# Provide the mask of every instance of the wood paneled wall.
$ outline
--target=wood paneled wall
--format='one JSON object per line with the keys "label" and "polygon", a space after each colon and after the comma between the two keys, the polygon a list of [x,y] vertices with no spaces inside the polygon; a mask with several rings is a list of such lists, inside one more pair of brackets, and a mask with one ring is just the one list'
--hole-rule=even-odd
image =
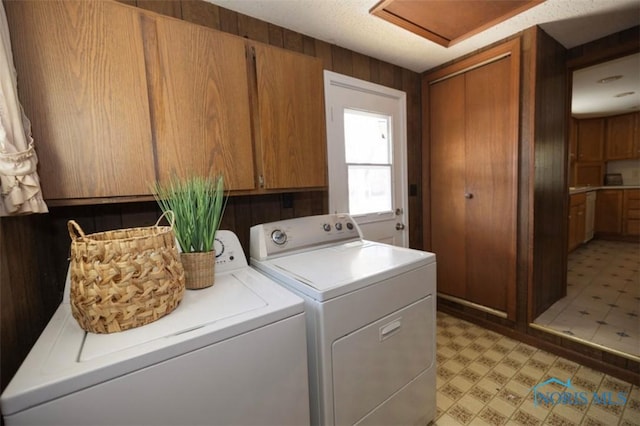
{"label": "wood paneled wall", "polygon": [[[134,203],[50,208],[50,214],[0,219],[0,286],[1,340],[0,389],[4,389],[46,324],[61,300],[70,241],[66,228],[66,221],[73,218],[88,232],[154,224],[160,213],[155,202]],[[130,0],[121,2],[187,21],[276,46],[322,58],[326,69],[405,91],[407,95],[408,128],[408,183],[416,186],[417,194],[409,197],[410,245],[415,248],[422,248],[421,169],[420,76],[416,73],[370,57],[199,0],[166,1],[150,0]],[[253,196],[234,196],[229,201],[222,225],[222,229],[230,229],[237,233],[246,253],[249,243],[249,228],[254,224],[295,217],[326,213],[328,209],[326,192],[321,191]]]}

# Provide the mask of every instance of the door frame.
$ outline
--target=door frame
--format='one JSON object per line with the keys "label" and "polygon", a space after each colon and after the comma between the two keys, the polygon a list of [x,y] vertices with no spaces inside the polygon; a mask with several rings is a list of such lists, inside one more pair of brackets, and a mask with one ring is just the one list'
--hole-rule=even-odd
{"label": "door frame", "polygon": [[397,129],[397,133],[401,136],[400,144],[398,148],[400,159],[398,165],[394,155],[394,168],[400,166],[399,179],[399,184],[403,191],[393,196],[398,199],[402,210],[402,221],[405,226],[400,239],[403,247],[409,247],[409,229],[410,225],[409,210],[408,181],[407,142],[407,119],[406,92],[327,70],[324,70],[325,102],[327,126],[327,147],[328,169],[328,196],[329,212],[335,212],[335,199],[332,195],[332,169],[337,165],[333,164],[330,156],[332,140],[336,139],[335,130],[330,124],[333,112],[331,99],[327,96],[328,89],[333,86],[380,96],[398,101],[400,118],[394,125]]}

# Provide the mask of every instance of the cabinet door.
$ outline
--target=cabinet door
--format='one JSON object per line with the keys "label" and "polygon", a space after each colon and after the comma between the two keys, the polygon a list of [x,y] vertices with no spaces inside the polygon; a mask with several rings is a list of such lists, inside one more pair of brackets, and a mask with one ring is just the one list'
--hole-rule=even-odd
{"label": "cabinet door", "polygon": [[256,143],[258,170],[264,189],[318,187],[327,186],[326,131],[324,105],[322,64],[320,59],[264,45],[254,44],[257,93],[256,101],[258,114],[256,132]]}
{"label": "cabinet door", "polygon": [[255,187],[246,56],[243,39],[185,22],[153,15],[145,17],[145,39],[149,78],[149,97],[151,101],[158,177],[161,182],[174,176],[198,175],[203,176],[223,174],[227,190],[251,189]]}
{"label": "cabinet door", "polygon": [[628,190],[624,190],[624,206],[623,204],[624,213],[623,224],[624,222],[623,234],[631,236],[640,236],[640,190],[636,189],[632,189]]}
{"label": "cabinet door", "polygon": [[570,118],[569,127],[569,147],[568,164],[569,172],[568,176],[569,182],[569,186],[576,186],[576,174],[577,146],[577,139],[578,127],[577,120],[573,118]]}
{"label": "cabinet door", "polygon": [[575,194],[570,196],[569,236],[569,251],[573,250],[581,244],[585,240],[586,222],[586,196],[585,192],[580,194]]}
{"label": "cabinet door", "polygon": [[604,162],[578,162],[575,166],[575,186],[600,186],[603,184]]}
{"label": "cabinet door", "polygon": [[597,118],[593,119],[583,119],[578,121],[578,162],[595,161],[602,161],[603,158],[605,131],[605,120],[602,118]]}
{"label": "cabinet door", "polygon": [[609,234],[622,234],[622,218],[623,196],[623,190],[600,190],[597,195],[596,202],[595,232]]}
{"label": "cabinet door", "polygon": [[25,2],[7,2],[5,6],[8,18],[19,85],[19,95],[26,114],[30,118],[39,159],[39,171],[44,197],[48,199],[64,199],[140,195],[150,193],[149,184],[155,178],[140,16],[135,9],[114,2],[78,1],[29,1]]}
{"label": "cabinet door", "polygon": [[574,250],[578,246],[577,233],[576,231],[577,227],[578,205],[571,205],[569,211],[569,217],[568,248],[569,253]]}
{"label": "cabinet door", "polygon": [[430,169],[431,183],[430,188],[431,208],[431,251],[436,253],[438,265],[437,272],[437,284],[438,292],[466,299],[466,211],[465,186],[465,117],[464,113],[465,83],[464,74],[430,85],[429,92],[430,155]]}
{"label": "cabinet door", "polygon": [[516,247],[517,175],[518,99],[507,82],[511,81],[511,57],[507,57],[466,73],[465,109],[466,133],[466,197],[467,223],[466,231],[467,275],[467,293],[469,300],[502,311],[507,311],[508,290],[515,287]]}
{"label": "cabinet door", "polygon": [[611,117],[606,118],[605,160],[617,160],[634,158],[637,154],[634,151],[638,135],[637,131],[638,123],[638,115],[634,113]]}

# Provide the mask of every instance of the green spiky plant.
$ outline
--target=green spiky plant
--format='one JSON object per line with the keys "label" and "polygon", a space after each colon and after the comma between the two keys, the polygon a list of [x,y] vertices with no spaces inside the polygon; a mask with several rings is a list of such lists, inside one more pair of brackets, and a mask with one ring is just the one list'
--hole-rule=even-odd
{"label": "green spiky plant", "polygon": [[174,232],[183,253],[212,251],[214,247],[215,234],[219,227],[226,204],[226,198],[224,194],[224,183],[222,175],[214,177],[196,177],[182,178],[174,177],[168,182],[164,184],[156,183],[154,187],[154,196],[163,212],[170,210],[175,214]]}

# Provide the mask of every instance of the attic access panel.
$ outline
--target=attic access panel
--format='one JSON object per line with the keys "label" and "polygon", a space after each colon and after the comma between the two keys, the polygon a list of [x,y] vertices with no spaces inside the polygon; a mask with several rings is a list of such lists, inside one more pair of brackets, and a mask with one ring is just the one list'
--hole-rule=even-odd
{"label": "attic access panel", "polygon": [[546,0],[382,0],[371,9],[370,13],[445,47],[449,47],[463,40],[491,27],[545,1]]}

